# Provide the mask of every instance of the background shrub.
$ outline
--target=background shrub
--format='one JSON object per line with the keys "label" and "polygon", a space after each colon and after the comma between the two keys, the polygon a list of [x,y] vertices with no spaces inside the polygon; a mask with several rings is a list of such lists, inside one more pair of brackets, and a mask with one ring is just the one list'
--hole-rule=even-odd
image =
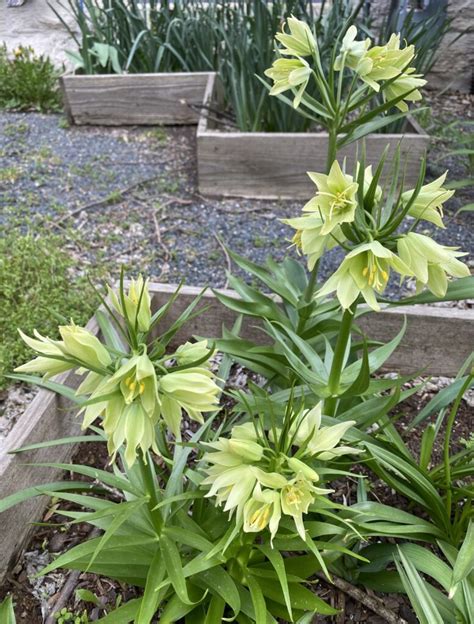
{"label": "background shrub", "polygon": [[0,107],[7,109],[23,110],[34,110],[42,112],[53,112],[61,109],[61,96],[58,84],[58,79],[60,72],[52,63],[49,58],[42,55],[37,57],[32,48],[20,46],[9,55],[6,46],[4,44],[0,49]]}
{"label": "background shrub", "polygon": [[0,238],[0,332],[2,339],[0,346],[0,389],[9,385],[9,380],[3,377],[17,366],[31,358],[31,351],[20,338],[16,328],[20,327],[29,335],[35,328],[43,334],[56,339],[59,313],[69,322],[70,316],[78,324],[85,323],[98,303],[92,288],[84,277],[74,277],[72,273],[73,261],[60,247],[61,241],[56,237],[50,236],[35,238],[31,235],[20,235],[16,233]]}

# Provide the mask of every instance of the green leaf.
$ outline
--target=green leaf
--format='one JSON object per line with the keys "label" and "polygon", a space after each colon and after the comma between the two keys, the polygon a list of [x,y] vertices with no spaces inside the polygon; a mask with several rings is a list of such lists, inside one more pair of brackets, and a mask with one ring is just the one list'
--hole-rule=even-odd
{"label": "green leaf", "polygon": [[444,297],[439,297],[428,291],[423,292],[417,295],[394,302],[385,301],[393,306],[408,305],[416,304],[433,303],[445,301],[457,301],[474,298],[474,276],[472,275],[449,282],[446,294]]}
{"label": "green leaf", "polygon": [[454,593],[456,585],[466,578],[474,567],[474,523],[470,520],[465,538],[460,549],[454,565],[452,583],[450,591],[450,597]]}
{"label": "green leaf", "polygon": [[129,624],[134,621],[143,599],[141,598],[131,600],[126,603],[97,621],[97,624]]}
{"label": "green leaf", "polygon": [[463,377],[454,381],[448,386],[440,390],[417,415],[408,426],[407,429],[409,431],[418,426],[427,418],[436,412],[444,408],[454,401],[458,393],[466,381],[467,377]]}
{"label": "green leaf", "polygon": [[[136,585],[144,585],[148,570],[157,547],[158,541],[156,537],[128,535],[124,534],[110,539],[102,550],[93,566],[93,571],[115,578],[134,578],[138,581]],[[93,538],[76,546],[59,556],[41,571],[41,575],[47,574],[59,568],[77,569],[85,571],[90,562],[90,556],[96,550],[101,538]]]}
{"label": "green leaf", "polygon": [[238,589],[233,579],[222,566],[216,566],[198,573],[190,579],[193,584],[207,591],[208,590],[225,601],[231,607],[235,617],[241,611],[241,602]]}
{"label": "green leaf", "polygon": [[20,491],[6,497],[0,501],[0,513],[1,513],[33,497],[41,495],[47,495],[51,492],[65,490],[90,490],[93,486],[93,484],[83,482],[63,481],[59,481],[31,487]]}
{"label": "green leaf", "polygon": [[225,606],[226,605],[225,600],[216,595],[213,595],[210,602],[203,624],[220,624],[224,621],[223,618]]}
{"label": "green leaf", "polygon": [[189,597],[182,565],[180,554],[175,542],[163,534],[160,538],[160,548],[167,574],[174,589],[180,601],[187,605],[191,605],[194,604]]}
{"label": "green leaf", "polygon": [[264,596],[259,584],[259,581],[253,576],[250,573],[247,578],[247,582],[250,592],[255,614],[255,621],[264,623],[267,619],[267,609]]}
{"label": "green leaf", "polygon": [[101,603],[98,597],[91,591],[87,589],[76,589],[75,594],[76,600],[84,602],[93,604],[99,607]]}
{"label": "green leaf", "polygon": [[159,594],[156,590],[156,587],[160,584],[164,577],[165,569],[162,562],[161,551],[157,550],[150,566],[146,581],[145,589],[140,607],[135,622],[137,624],[149,624],[155,614],[158,607]]}
{"label": "green leaf", "polygon": [[49,390],[58,394],[79,405],[83,405],[83,400],[76,395],[74,390],[63,384],[49,380],[46,380],[41,377],[26,374],[17,373],[13,373],[4,376],[14,380],[21,381],[35,385],[41,388]]}
{"label": "green leaf", "polygon": [[261,544],[257,546],[261,552],[265,555],[273,567],[276,573],[282,590],[283,596],[285,600],[285,604],[291,619],[293,619],[289,591],[288,582],[283,558],[278,550],[271,547],[267,544]]}
{"label": "green leaf", "polygon": [[72,472],[74,473],[83,475],[99,481],[119,490],[131,493],[136,496],[140,496],[143,494],[138,490],[126,479],[113,474],[107,471],[92,467],[78,464],[58,463],[41,462],[41,463],[26,464],[28,465],[49,467]]}
{"label": "green leaf", "polygon": [[399,554],[400,562],[396,561],[396,565],[405,589],[417,616],[421,624],[444,624],[443,619],[436,606],[431,596],[426,583],[421,577],[409,559],[408,560],[399,548]]}
{"label": "green leaf", "polygon": [[[330,606],[320,598],[313,592],[301,585],[291,584],[289,589],[290,593],[290,598],[293,609],[300,609],[304,611],[311,611],[314,613],[319,613],[325,615],[335,615],[339,612]],[[280,604],[285,604],[285,600],[282,594],[280,586],[271,581],[260,577],[259,582],[263,595]]]}
{"label": "green leaf", "polygon": [[108,346],[118,351],[122,351],[124,348],[124,344],[113,324],[107,314],[105,314],[103,310],[100,309],[96,311],[95,316],[96,319],[105,341]]}
{"label": "green leaf", "polygon": [[74,436],[28,445],[9,451],[9,454],[14,454],[34,450],[69,444],[75,444],[87,442],[105,442],[104,437],[99,435],[84,435],[82,436]]}
{"label": "green leaf", "polygon": [[420,454],[419,464],[421,469],[427,471],[431,458],[433,446],[436,435],[436,428],[434,424],[430,423],[425,429],[422,436]]}
{"label": "green leaf", "polygon": [[14,611],[13,607],[13,603],[12,596],[8,595],[0,605],[0,620],[1,624],[16,624],[16,620]]}
{"label": "green leaf", "polygon": [[129,502],[121,503],[116,506],[116,514],[106,531],[100,539],[94,552],[93,553],[87,569],[88,570],[93,563],[100,552],[111,538],[118,530],[141,506],[145,504],[147,499],[142,499],[136,500]]}

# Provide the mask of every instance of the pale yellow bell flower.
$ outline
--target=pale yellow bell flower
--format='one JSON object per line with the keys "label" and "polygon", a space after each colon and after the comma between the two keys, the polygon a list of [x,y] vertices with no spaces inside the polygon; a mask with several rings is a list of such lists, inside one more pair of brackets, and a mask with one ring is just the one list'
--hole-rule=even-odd
{"label": "pale yellow bell flower", "polygon": [[403,276],[413,275],[412,271],[399,257],[376,241],[372,241],[358,246],[347,255],[335,273],[331,276],[317,293],[317,297],[323,297],[335,291],[341,305],[345,309],[349,308],[356,300],[360,294],[372,309],[379,311],[380,307],[377,301],[376,293],[383,293],[388,281],[391,268]]}
{"label": "pale yellow bell flower", "polygon": [[354,221],[357,204],[357,196],[358,185],[351,176],[343,172],[338,162],[334,161],[328,175],[314,172],[308,172],[309,177],[316,185],[318,189],[317,193],[304,208],[303,211],[319,214],[323,222],[320,233],[325,236],[330,233],[343,223],[348,223]]}
{"label": "pale yellow bell flower", "polygon": [[[313,408],[304,410],[301,413],[295,421],[290,429],[290,433],[293,437],[293,441],[294,445],[300,447],[304,446],[304,451],[303,456],[308,456],[315,457],[319,460],[324,461],[346,454],[357,454],[363,452],[359,449],[343,446],[336,448],[346,433],[355,423],[355,421],[346,421],[330,426],[321,426],[321,419],[322,403],[317,403]],[[314,482],[316,479],[304,471],[300,466],[299,470],[296,465],[293,472],[302,472],[307,478],[311,478]]]}
{"label": "pale yellow bell flower", "polygon": [[334,67],[335,71],[341,71],[343,67],[347,67],[359,73],[367,73],[372,67],[372,62],[366,55],[371,43],[369,37],[362,41],[356,41],[357,29],[353,24],[347,31],[342,41],[340,52],[335,60]]}
{"label": "pale yellow bell flower", "polygon": [[137,279],[132,279],[129,286],[128,293],[124,293],[124,299],[125,309],[123,309],[121,298],[116,292],[109,288],[109,295],[112,305],[121,316],[126,317],[133,327],[136,323],[139,331],[146,332],[149,330],[151,322],[151,301],[149,291],[149,279],[144,280],[140,274]]}
{"label": "pale yellow bell flower", "polygon": [[281,514],[280,492],[274,490],[266,489],[262,491],[260,484],[257,483],[251,497],[245,504],[243,510],[243,530],[248,533],[253,532],[259,532],[263,530],[268,526],[270,531],[272,542],[278,530]]}
{"label": "pale yellow bell flower", "polygon": [[291,89],[297,88],[298,89],[293,101],[294,108],[298,108],[308,83],[311,73],[311,69],[305,60],[299,58],[293,59],[279,58],[273,62],[272,67],[268,69],[264,72],[274,83],[269,93],[271,95],[277,95]]}
{"label": "pale yellow bell flower", "polygon": [[161,377],[159,381],[159,393],[162,409],[162,416],[170,429],[175,436],[179,436],[183,409],[190,418],[198,422],[203,423],[203,413],[218,410],[220,389],[216,383],[214,373],[202,367],[193,367],[187,369],[171,372]]}
{"label": "pale yellow bell flower", "polygon": [[275,38],[284,48],[280,49],[281,54],[286,55],[300,57],[311,56],[317,51],[317,44],[313,34],[308,24],[292,16],[287,19],[287,25],[289,29],[289,33],[286,32],[283,25],[282,33],[278,33]]}
{"label": "pale yellow bell flower", "polygon": [[367,51],[365,58],[368,62],[357,71],[363,81],[377,92],[380,91],[380,82],[389,80],[398,76],[404,71],[406,72],[408,65],[414,57],[415,49],[412,44],[400,50],[400,34],[392,34],[388,43],[381,46],[374,46]]}
{"label": "pale yellow bell flower", "polygon": [[294,521],[298,533],[302,540],[306,541],[306,535],[303,520],[303,514],[307,513],[310,505],[314,502],[316,494],[325,494],[335,491],[332,490],[315,487],[311,481],[307,479],[301,474],[299,474],[281,489],[281,508],[284,514],[292,517]]}
{"label": "pale yellow bell flower", "polygon": [[62,341],[56,341],[42,335],[36,330],[34,330],[35,339],[28,336],[18,328],[18,331],[23,341],[32,349],[41,355],[22,365],[15,368],[15,372],[30,373],[40,373],[46,378],[59,374],[77,367],[77,363],[64,361],[65,356],[63,350],[63,345]]}
{"label": "pale yellow bell flower", "polygon": [[[422,219],[433,223],[438,227],[445,228],[442,218],[443,216],[443,204],[447,201],[454,195],[454,191],[443,188],[443,185],[446,179],[447,171],[444,174],[432,182],[422,186],[408,212],[409,215],[417,219]],[[414,188],[401,194],[402,203],[406,205],[409,201],[414,192]]]}
{"label": "pale yellow bell flower", "polygon": [[91,369],[97,368],[101,369],[106,368],[111,364],[112,360],[108,351],[98,338],[89,331],[72,323],[71,325],[63,326],[58,327],[60,334],[63,340],[62,349],[65,356],[70,356],[78,360],[87,368],[89,365]]}
{"label": "pale yellow bell flower", "polygon": [[422,74],[415,74],[415,68],[409,68],[387,86],[383,91],[383,96],[385,101],[393,100],[405,94],[406,94],[403,98],[394,105],[403,112],[407,112],[409,108],[406,102],[416,102],[421,100],[422,96],[419,90],[428,82],[422,78]]}
{"label": "pale yellow bell flower", "polygon": [[470,269],[462,262],[458,258],[468,254],[458,251],[457,247],[448,247],[439,244],[427,236],[412,232],[398,239],[397,247],[399,255],[405,264],[409,268],[410,274],[415,276],[417,281],[417,293],[425,287],[438,297],[443,297],[446,293],[448,285],[448,276],[459,278],[470,276]]}
{"label": "pale yellow bell flower", "polygon": [[330,234],[320,234],[323,227],[323,221],[319,215],[319,209],[312,199],[303,210],[313,210],[303,216],[289,219],[282,219],[282,222],[287,224],[297,230],[292,239],[293,244],[307,257],[307,262],[308,270],[312,271],[316,263],[326,251],[332,249],[345,240],[345,236],[339,226],[335,227]]}
{"label": "pale yellow bell flower", "polygon": [[238,521],[242,516],[243,510],[245,504],[251,496],[257,482],[257,476],[254,467],[248,464],[242,464],[225,469],[221,466],[212,466],[206,470],[208,476],[201,482],[203,486],[211,486],[209,492],[207,492],[206,497],[216,497],[216,505],[219,506],[225,503],[224,507],[224,511],[228,511],[232,514],[236,511]]}

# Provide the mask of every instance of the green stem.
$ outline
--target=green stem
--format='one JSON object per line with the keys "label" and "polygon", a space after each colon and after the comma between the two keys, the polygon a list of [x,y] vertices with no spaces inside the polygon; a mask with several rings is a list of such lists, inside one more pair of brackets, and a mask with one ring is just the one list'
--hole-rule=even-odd
{"label": "green stem", "polygon": [[[310,274],[309,278],[308,283],[304,292],[303,297],[305,303],[309,304],[313,297],[315,286],[317,281],[317,277],[319,265],[319,259],[315,264]],[[304,307],[300,315],[296,333],[300,336],[304,329],[309,316],[309,309],[306,307]]]}
{"label": "green stem", "polygon": [[344,358],[348,342],[350,337],[352,324],[355,314],[356,304],[353,305],[344,311],[334,353],[328,381],[328,389],[330,396],[325,401],[323,414],[334,417],[337,403],[337,394],[339,390],[339,385],[343,367]]}
{"label": "green stem", "polygon": [[153,524],[157,534],[161,534],[162,524],[163,524],[161,514],[159,509],[155,509],[159,502],[155,480],[155,475],[152,466],[152,459],[150,454],[145,462],[145,456],[138,454],[138,462],[144,486],[145,486],[145,491],[149,498],[148,505]]}
{"label": "green stem", "polygon": [[469,387],[474,377],[471,373],[466,379],[458,394],[449,414],[446,426],[443,454],[445,478],[446,496],[446,511],[449,521],[451,517],[452,505],[451,472],[450,455],[450,443],[452,430],[459,406],[464,394]]}
{"label": "green stem", "polygon": [[326,172],[328,175],[332,165],[336,158],[337,152],[337,128],[334,126],[330,126],[328,129],[329,139],[328,144],[328,148],[326,166]]}

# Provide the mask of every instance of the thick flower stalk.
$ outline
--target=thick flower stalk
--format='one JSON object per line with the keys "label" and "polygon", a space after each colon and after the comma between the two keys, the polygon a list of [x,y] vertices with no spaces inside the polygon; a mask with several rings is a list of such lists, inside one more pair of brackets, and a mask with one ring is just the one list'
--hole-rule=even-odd
{"label": "thick flower stalk", "polygon": [[[303,517],[319,495],[328,494],[331,490],[316,486],[320,479],[317,470],[310,466],[309,462],[315,460],[325,461],[346,453],[358,453],[357,449],[342,447],[336,448],[341,439],[354,422],[352,421],[329,427],[321,427],[321,413],[319,404],[312,410],[306,410],[293,417],[293,424],[288,430],[286,443],[282,445],[282,430],[277,429],[278,440],[274,440],[273,432],[258,431],[251,422],[233,428],[230,438],[221,437],[215,442],[205,444],[212,451],[206,453],[202,459],[209,465],[206,469],[207,477],[202,481],[202,486],[211,486],[206,497],[215,497],[217,506],[223,505],[225,510],[236,514],[236,522],[243,527],[244,533],[260,532],[268,527],[272,540],[276,536],[282,514],[292,517],[301,539],[306,540]],[[304,439],[299,430],[306,434]]]}

